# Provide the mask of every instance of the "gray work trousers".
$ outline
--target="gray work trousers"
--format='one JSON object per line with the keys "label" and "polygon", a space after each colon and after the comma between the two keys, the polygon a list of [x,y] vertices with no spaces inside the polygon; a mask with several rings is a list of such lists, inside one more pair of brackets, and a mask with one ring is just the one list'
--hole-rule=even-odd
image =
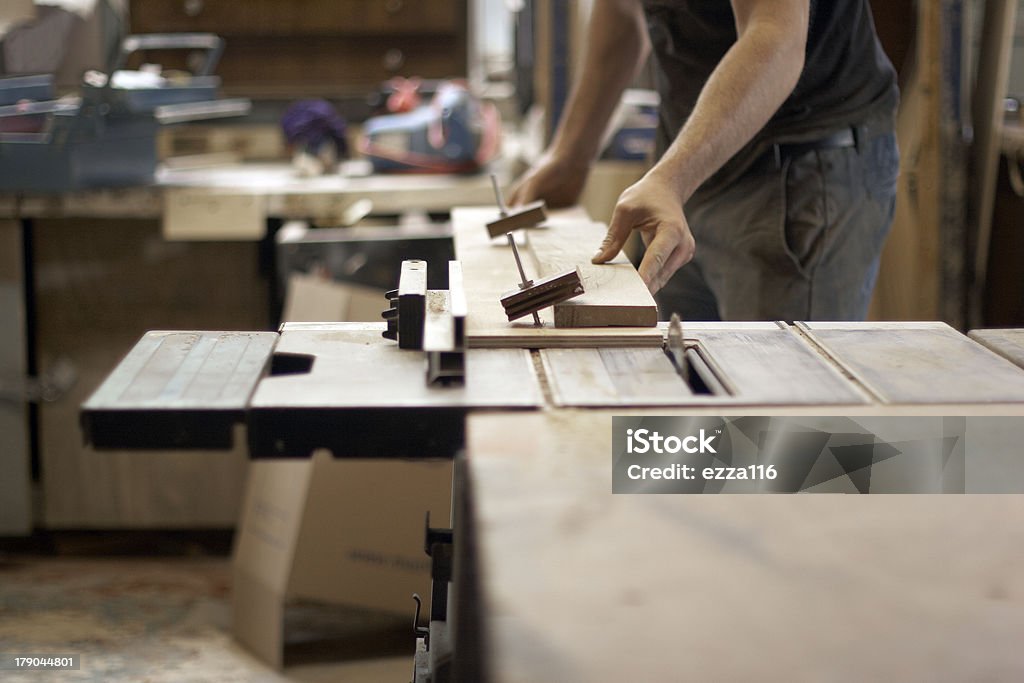
{"label": "gray work trousers", "polygon": [[877,274],[881,249],[892,222],[899,162],[895,136],[890,130],[875,132],[862,128],[856,147],[802,150],[798,155],[763,157],[728,187],[710,196],[697,194],[684,208],[696,245],[695,258],[682,268],[656,296],[662,320],[677,311],[684,320],[864,320]]}

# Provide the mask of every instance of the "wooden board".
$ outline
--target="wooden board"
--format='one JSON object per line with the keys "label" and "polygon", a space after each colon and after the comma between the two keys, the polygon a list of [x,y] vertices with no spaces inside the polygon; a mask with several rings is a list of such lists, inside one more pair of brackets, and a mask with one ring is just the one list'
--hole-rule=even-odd
{"label": "wooden board", "polygon": [[[524,346],[534,348],[570,346],[604,346],[613,345],[652,346],[662,344],[662,334],[654,327],[560,328],[555,326],[555,315],[551,309],[541,310],[542,329],[526,321],[508,322],[500,302],[501,296],[520,281],[510,247],[501,238],[489,239],[484,225],[498,215],[496,208],[456,208],[452,214],[456,253],[463,267],[468,308],[467,331],[470,346]],[[587,241],[580,245],[579,264],[582,272],[595,268],[606,268],[609,276],[602,275],[581,299],[588,297],[592,305],[603,306],[613,299],[596,299],[606,278],[612,278],[616,289],[624,281],[624,296],[617,302],[636,313],[647,325],[656,321],[656,309],[649,293],[637,291],[633,285],[641,281],[632,266],[626,261],[613,266],[590,266],[589,260],[596,245]],[[524,238],[521,231],[516,238],[524,255],[524,268],[538,267],[539,262],[531,244],[549,244],[556,240],[558,233],[549,238]],[[560,212],[549,219],[549,225],[592,225],[579,210],[570,213]],[[571,316],[596,322],[594,318],[578,311]],[[565,263],[567,251],[560,252],[561,263]],[[589,287],[588,276],[584,273],[584,284]],[[528,278],[539,274],[527,272]],[[576,229],[568,228],[565,236]]]}
{"label": "wooden board", "polygon": [[[1024,516],[1024,498],[1017,496],[777,496],[612,495],[611,411],[562,411],[518,416],[470,416],[467,459],[471,506],[467,521],[476,560],[476,609],[486,669],[480,679],[501,683],[536,681],[803,680],[888,680],[909,676],[922,680],[1020,679],[1024,676],[1019,637],[1024,624],[1024,526],[1010,522]],[[969,637],[970,647],[951,646]]]}
{"label": "wooden board", "polygon": [[525,231],[528,245],[539,275],[546,277],[578,267],[586,290],[584,294],[554,307],[555,327],[654,326],[658,317],[657,307],[652,296],[629,260],[622,254],[609,264],[595,265],[589,261],[606,233],[606,226],[600,223],[555,217],[548,221],[548,228]]}
{"label": "wooden board", "polygon": [[88,441],[96,448],[231,448],[234,425],[243,421],[250,397],[265,369],[277,338],[273,332],[194,332],[152,331],[145,334],[82,407],[82,427]]}
{"label": "wooden board", "polygon": [[811,339],[885,403],[915,403],[928,404],[1024,402],[1024,371],[943,323],[935,322],[911,323],[812,323],[796,323]]}
{"label": "wooden board", "polygon": [[1020,367],[1024,368],[1024,327],[1015,329],[992,329],[974,330],[969,333],[969,337]]}
{"label": "wooden board", "polygon": [[309,358],[309,371],[264,377],[252,397],[248,421],[252,457],[304,457],[317,448],[329,449],[338,457],[452,457],[462,445],[464,416],[469,409],[533,409],[541,406],[542,397],[528,352],[522,349],[470,349],[465,356],[465,384],[444,386],[426,384],[426,359],[423,351],[399,349],[397,344],[381,337],[385,324],[285,324],[274,354]]}
{"label": "wooden board", "polygon": [[561,406],[638,406],[863,404],[868,398],[786,326],[775,323],[703,323],[687,326],[684,331],[687,347],[696,347],[716,370],[732,395],[693,394],[681,379],[662,349],[572,349],[540,350],[555,404]]}

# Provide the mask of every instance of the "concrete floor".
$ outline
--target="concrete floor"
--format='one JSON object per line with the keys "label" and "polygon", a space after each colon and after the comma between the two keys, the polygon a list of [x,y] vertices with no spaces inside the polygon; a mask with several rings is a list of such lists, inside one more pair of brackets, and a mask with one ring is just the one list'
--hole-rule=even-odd
{"label": "concrete floor", "polygon": [[334,606],[298,605],[289,609],[286,621],[285,670],[280,672],[267,666],[239,646],[230,634],[230,560],[226,557],[58,557],[0,553],[0,654],[79,654],[82,670],[46,673],[2,671],[0,677],[6,683],[51,681],[246,682],[310,681],[401,682],[411,680],[414,643],[410,620]]}

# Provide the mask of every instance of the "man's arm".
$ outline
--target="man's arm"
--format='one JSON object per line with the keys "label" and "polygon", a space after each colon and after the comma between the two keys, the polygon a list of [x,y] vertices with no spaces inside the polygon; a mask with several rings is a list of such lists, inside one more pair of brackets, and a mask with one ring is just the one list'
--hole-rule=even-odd
{"label": "man's arm", "polygon": [[709,77],[691,115],[670,147],[646,175],[622,194],[616,207],[606,238],[593,260],[600,264],[616,256],[633,228],[641,231],[648,247],[639,272],[653,293],[661,288],[675,271],[693,257],[694,243],[681,207],[697,188],[726,162],[764,126],[793,90],[803,69],[809,17],[809,0],[732,0],[738,38]]}
{"label": "man's arm", "polygon": [[515,186],[510,198],[513,203],[522,203],[539,198],[545,199],[553,206],[573,204],[581,191],[591,164],[599,152],[598,147],[605,128],[621,97],[622,92],[635,78],[649,51],[645,20],[640,2],[636,0],[597,0],[594,4],[588,26],[586,50],[580,76],[576,79],[561,120],[549,148],[541,159]]}

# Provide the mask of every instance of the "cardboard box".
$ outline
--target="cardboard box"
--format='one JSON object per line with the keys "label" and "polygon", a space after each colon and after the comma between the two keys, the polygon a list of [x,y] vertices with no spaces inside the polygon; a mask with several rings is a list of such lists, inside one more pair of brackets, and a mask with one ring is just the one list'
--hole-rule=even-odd
{"label": "cardboard box", "polygon": [[282,321],[293,322],[332,322],[336,321],[359,322],[382,322],[381,314],[389,305],[384,291],[352,283],[334,281],[324,277],[293,272],[289,277]]}
{"label": "cardboard box", "polygon": [[258,658],[280,669],[284,663],[284,617],[289,601],[308,600],[367,608],[411,617],[414,611],[413,592],[429,601],[430,559],[424,552],[424,517],[429,510],[432,527],[450,526],[452,462],[448,461],[355,460],[332,458],[329,453],[319,451],[311,460],[270,460],[252,462],[233,560],[233,631],[237,640]]}

